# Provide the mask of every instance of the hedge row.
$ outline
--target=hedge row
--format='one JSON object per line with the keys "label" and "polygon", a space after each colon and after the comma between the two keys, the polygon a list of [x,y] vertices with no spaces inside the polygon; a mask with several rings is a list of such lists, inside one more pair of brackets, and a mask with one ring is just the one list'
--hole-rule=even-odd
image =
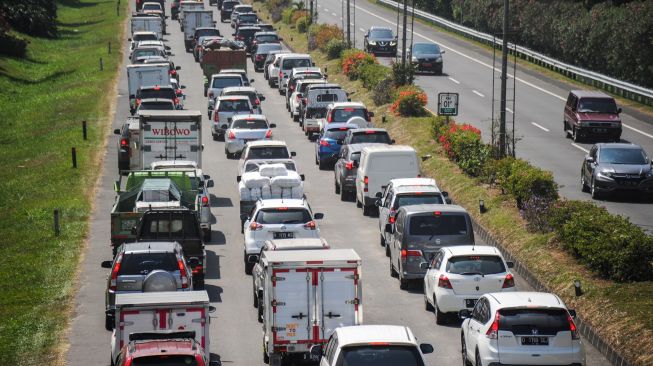
{"label": "hedge row", "polygon": [[[12,30],[39,37],[55,37],[58,35],[57,28],[57,8],[54,0],[2,0],[0,3],[0,54],[16,57],[25,57],[28,42],[11,32]],[[70,2],[78,2],[74,0]]]}

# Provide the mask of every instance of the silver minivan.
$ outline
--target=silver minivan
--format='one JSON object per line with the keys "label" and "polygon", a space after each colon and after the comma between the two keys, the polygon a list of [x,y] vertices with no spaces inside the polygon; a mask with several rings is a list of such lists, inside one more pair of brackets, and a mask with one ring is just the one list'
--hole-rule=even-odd
{"label": "silver minivan", "polygon": [[391,276],[399,278],[401,289],[407,289],[411,280],[422,280],[428,268],[421,263],[428,263],[441,247],[459,245],[467,245],[474,244],[474,236],[471,218],[465,209],[457,205],[429,204],[427,205],[411,205],[398,208],[395,224],[386,224],[385,230],[390,240],[385,243],[389,246],[390,258],[390,270]]}

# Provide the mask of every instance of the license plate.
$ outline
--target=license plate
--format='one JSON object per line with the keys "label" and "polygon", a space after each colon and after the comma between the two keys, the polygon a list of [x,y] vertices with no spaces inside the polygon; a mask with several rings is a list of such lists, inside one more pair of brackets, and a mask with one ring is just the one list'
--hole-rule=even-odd
{"label": "license plate", "polygon": [[294,233],[292,232],[274,232],[273,234],[273,238],[276,239],[290,239],[294,238]]}
{"label": "license plate", "polygon": [[465,299],[465,306],[468,308],[473,308],[475,305],[477,301],[477,299]]}
{"label": "license plate", "polygon": [[425,67],[430,67],[433,65],[430,63],[423,63],[422,66]]}
{"label": "license plate", "polygon": [[607,129],[603,128],[593,128],[593,132],[598,133],[606,133],[607,131]]}
{"label": "license plate", "polygon": [[521,344],[524,345],[540,345],[545,346],[549,344],[549,340],[548,337],[521,337]]}

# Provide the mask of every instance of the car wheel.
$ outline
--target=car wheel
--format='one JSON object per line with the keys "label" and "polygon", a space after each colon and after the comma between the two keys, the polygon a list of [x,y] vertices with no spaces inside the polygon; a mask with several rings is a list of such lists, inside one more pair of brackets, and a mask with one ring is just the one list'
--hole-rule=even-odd
{"label": "car wheel", "polygon": [[567,138],[569,137],[569,132],[566,120],[563,120],[563,131],[566,139]]}
{"label": "car wheel", "polygon": [[409,281],[406,279],[400,276],[399,277],[399,286],[401,290],[407,290],[409,287]]}
{"label": "car wheel", "polygon": [[325,162],[321,161],[320,160],[318,164],[319,170],[327,170],[327,164]]}
{"label": "car wheel", "polygon": [[263,348],[263,361],[265,364],[269,364],[270,363],[270,359],[269,356],[266,351],[265,346]]}
{"label": "car wheel", "polygon": [[390,257],[390,250],[388,242],[387,244],[386,242],[385,249],[386,247],[385,251],[386,257]]}
{"label": "car wheel", "polygon": [[364,205],[362,208],[364,217],[365,216],[371,216],[372,206],[370,206]]}
{"label": "car wheel", "polygon": [[264,305],[263,303],[259,303],[258,309],[257,312],[257,319],[259,323],[263,323],[264,314],[263,313],[264,309]]}
{"label": "car wheel", "polygon": [[295,114],[291,112],[293,121],[295,122],[299,122],[299,115],[295,115]]}
{"label": "car wheel", "polygon": [[340,200],[344,202],[349,200],[348,193],[349,192],[347,192],[341,188],[340,189]]}
{"label": "car wheel", "polygon": [[389,263],[390,269],[390,273],[391,277],[398,277],[398,273],[394,268],[392,264],[392,260],[390,258]]}
{"label": "car wheel", "polygon": [[580,140],[580,135],[577,130],[576,127],[573,127],[572,130],[572,140],[575,142],[579,142]]}
{"label": "car wheel", "polygon": [[381,234],[380,237],[380,245],[383,247],[387,246],[386,245],[385,239],[383,234]]}
{"label": "car wheel", "polygon": [[258,308],[259,304],[258,303],[258,299],[256,295],[256,291],[254,290],[253,290],[253,304],[254,308]]}
{"label": "car wheel", "polygon": [[581,168],[580,180],[582,193],[583,192],[585,192],[585,193],[589,192],[589,188],[586,181],[585,182],[585,177],[583,172]]}
{"label": "car wheel", "polygon": [[435,321],[437,325],[441,325],[446,324],[445,313],[441,312],[437,304],[437,300],[434,295],[433,302],[433,304],[435,317]]}
{"label": "car wheel", "polygon": [[204,240],[206,241],[210,241],[212,236],[212,230],[210,229],[204,231]]}
{"label": "car wheel", "polygon": [[596,184],[593,178],[590,185],[590,192],[592,199],[600,199],[600,194],[597,188],[596,189]]}
{"label": "car wheel", "polygon": [[483,366],[482,363],[482,361],[477,349],[476,353],[475,362],[475,366]]}
{"label": "car wheel", "polygon": [[361,208],[362,207],[362,203],[356,198],[356,204],[357,208]]}
{"label": "car wheel", "polygon": [[245,272],[247,275],[251,275],[254,265],[253,263],[245,263]]}
{"label": "car wheel", "polygon": [[468,358],[467,355],[466,342],[465,344],[464,334],[461,333],[461,352],[462,356],[463,366],[471,366],[471,362]]}
{"label": "car wheel", "polygon": [[[425,310],[429,312],[434,310],[434,307],[428,301],[426,294],[424,296],[424,302]],[[426,291],[426,289],[423,290]]]}
{"label": "car wheel", "polygon": [[339,185],[338,185],[337,181],[334,180],[334,188],[335,194],[341,194],[341,190]]}
{"label": "car wheel", "polygon": [[105,314],[105,329],[108,331],[112,331],[114,328],[115,320],[115,316],[113,315],[109,315]]}

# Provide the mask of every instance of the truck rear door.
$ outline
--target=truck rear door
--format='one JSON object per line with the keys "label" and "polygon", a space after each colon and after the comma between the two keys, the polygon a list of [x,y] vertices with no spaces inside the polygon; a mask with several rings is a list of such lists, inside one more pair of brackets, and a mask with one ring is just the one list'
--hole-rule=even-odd
{"label": "truck rear door", "polygon": [[272,304],[273,314],[272,331],[274,344],[303,343],[310,342],[312,337],[311,330],[312,309],[314,308],[312,278],[310,272],[305,269],[273,269],[273,275],[272,279],[273,289],[273,297]]}
{"label": "truck rear door", "polygon": [[357,299],[358,273],[356,268],[325,268],[313,271],[313,275],[317,280],[317,306],[318,318],[321,322],[318,333],[320,338],[314,336],[314,342],[325,342],[333,333],[335,329],[339,327],[357,325],[359,303],[360,299]]}
{"label": "truck rear door", "polygon": [[198,125],[194,122],[158,121],[153,121],[143,125],[142,141],[141,146],[143,150],[142,165],[144,168],[150,166],[152,162],[171,160],[189,160],[198,161],[198,155],[201,150],[199,146],[199,132]]}
{"label": "truck rear door", "polygon": [[197,341],[201,343],[204,348],[207,341],[204,336],[207,323],[207,314],[203,307],[199,306],[197,307],[178,307],[151,309],[130,309],[121,311],[118,326],[116,330],[121,332],[120,343],[120,349],[127,342],[131,333],[139,333],[157,331],[195,331]]}

